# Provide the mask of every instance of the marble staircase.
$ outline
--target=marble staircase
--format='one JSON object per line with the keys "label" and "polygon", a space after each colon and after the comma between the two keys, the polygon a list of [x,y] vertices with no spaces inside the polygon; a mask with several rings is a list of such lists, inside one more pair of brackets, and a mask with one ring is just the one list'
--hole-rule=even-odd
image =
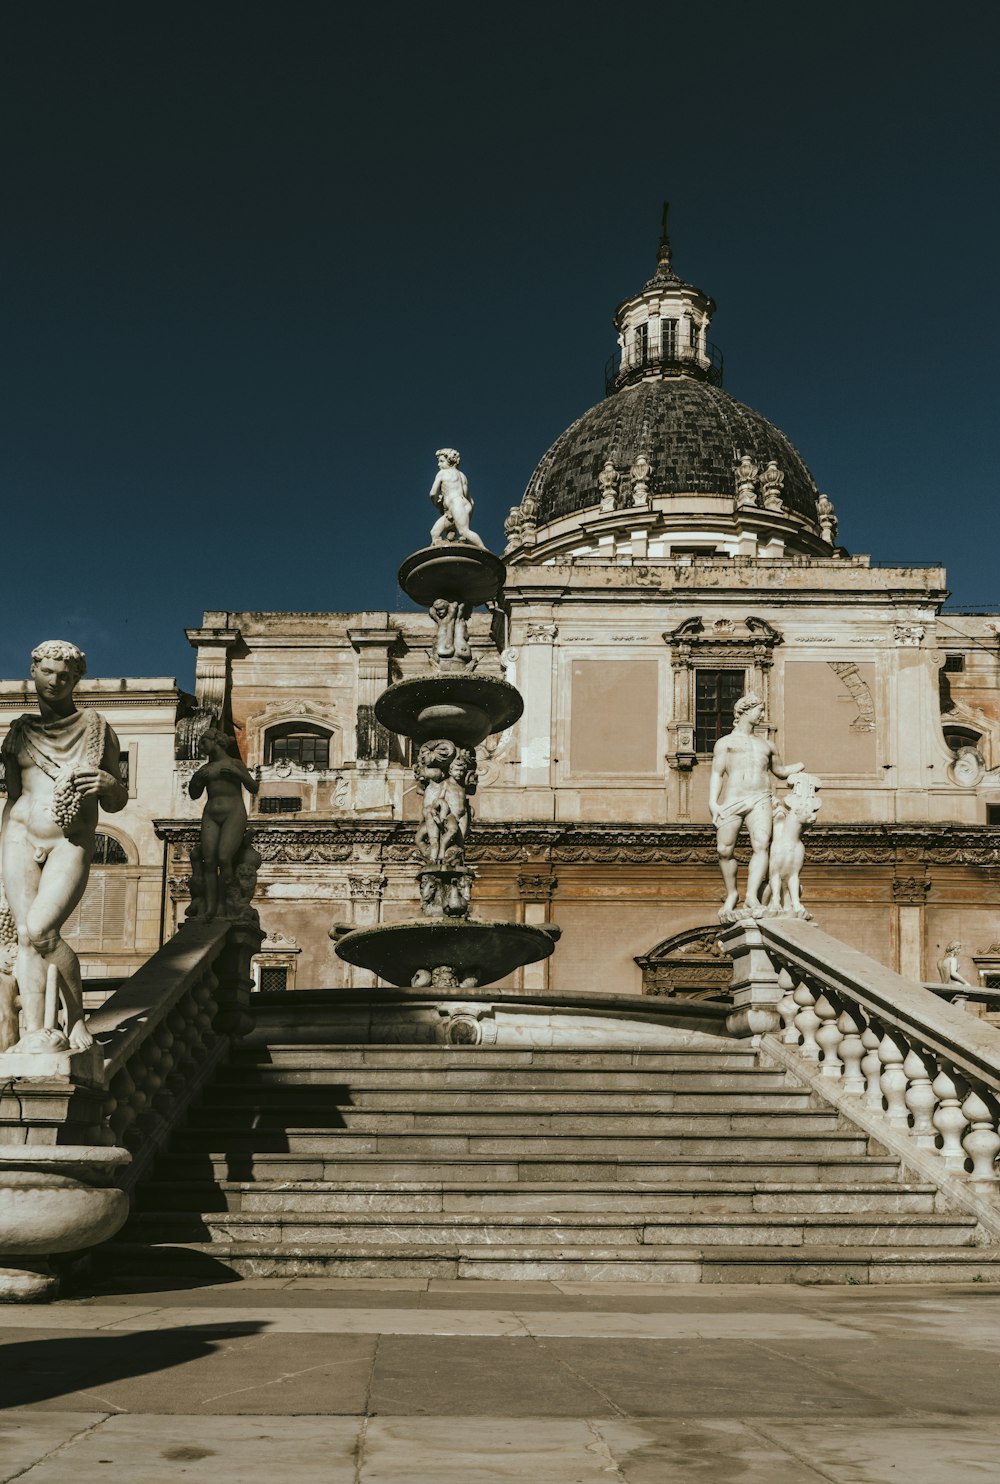
{"label": "marble staircase", "polygon": [[673,1049],[514,1048],[317,1041],[315,1025],[290,1038],[286,1014],[263,1009],[254,1042],[234,1053],[139,1189],[133,1214],[118,1238],[93,1255],[98,1272],[131,1281],[232,1275],[746,1282],[899,1282],[1000,1280],[1000,1246],[986,1246],[974,1215],[945,1208],[935,1185],[908,1176],[899,1159],[796,1076],[744,1042],[702,1035]]}

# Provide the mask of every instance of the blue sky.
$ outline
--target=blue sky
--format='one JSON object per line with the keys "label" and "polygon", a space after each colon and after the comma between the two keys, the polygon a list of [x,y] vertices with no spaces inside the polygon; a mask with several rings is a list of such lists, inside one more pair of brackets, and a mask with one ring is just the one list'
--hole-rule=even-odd
{"label": "blue sky", "polygon": [[35,3],[0,19],[5,213],[0,349],[7,620],[0,635],[0,675],[21,675],[31,644],[56,634],[84,645],[94,674],[173,675],[190,685],[194,658],[182,634],[208,608],[347,610],[407,606],[394,584],[400,559],[427,539],[435,448],[458,446],[477,501],[477,527],[494,547],[537,459],[565,426],[601,396],[614,307],[652,271],[662,197],[670,197],[675,268],[718,300],[712,337],[726,353],[726,388],[786,431],[837,505],[843,543],[878,560],[944,561],[957,606],[1000,602],[996,565],[997,142],[1000,135],[995,74],[1000,11],[995,4],[855,3],[635,3],[590,14],[577,4],[380,6],[365,16],[329,3]]}

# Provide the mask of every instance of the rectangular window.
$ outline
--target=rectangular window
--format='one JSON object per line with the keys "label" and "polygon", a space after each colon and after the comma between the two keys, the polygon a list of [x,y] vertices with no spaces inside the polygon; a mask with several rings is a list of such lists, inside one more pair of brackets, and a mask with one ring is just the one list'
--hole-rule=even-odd
{"label": "rectangular window", "polygon": [[692,348],[696,348],[698,344],[699,333],[698,326],[692,318],[689,322],[689,340]]}
{"label": "rectangular window", "polygon": [[261,963],[259,974],[259,989],[261,993],[282,993],[287,992],[288,966],[269,966]]}
{"label": "rectangular window", "polygon": [[696,674],[695,745],[697,753],[711,753],[720,737],[732,731],[734,722],[733,710],[745,688],[745,672],[741,669],[727,669],[717,670],[697,669]]}
{"label": "rectangular window", "polygon": [[1000,804],[986,804],[986,824],[992,826],[1000,826]]}
{"label": "rectangular window", "polygon": [[676,358],[677,350],[677,320],[664,317],[661,321],[661,353],[664,359],[671,360]]}
{"label": "rectangular window", "polygon": [[329,737],[312,734],[293,734],[274,738],[271,744],[271,761],[275,764],[287,762],[294,765],[298,765],[308,770],[329,768]]}
{"label": "rectangular window", "polygon": [[635,359],[637,363],[644,364],[648,358],[648,324],[644,323],[636,327],[634,334],[634,343]]}
{"label": "rectangular window", "polygon": [[260,797],[258,801],[258,811],[262,814],[277,814],[294,813],[300,811],[302,807],[302,801],[301,796],[283,796],[269,795]]}
{"label": "rectangular window", "polygon": [[946,673],[962,673],[965,669],[965,658],[964,654],[958,653],[946,653],[945,660],[943,668]]}
{"label": "rectangular window", "polygon": [[127,791],[129,787],[130,767],[130,758],[128,749],[119,751],[119,772],[122,783]]}

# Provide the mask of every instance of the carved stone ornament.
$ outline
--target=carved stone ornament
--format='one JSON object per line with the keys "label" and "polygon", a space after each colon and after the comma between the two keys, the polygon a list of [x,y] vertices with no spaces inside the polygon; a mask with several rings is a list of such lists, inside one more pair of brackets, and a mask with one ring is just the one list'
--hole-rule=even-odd
{"label": "carved stone ornament", "polygon": [[907,877],[895,877],[892,882],[892,892],[893,900],[896,905],[920,905],[925,902],[933,884],[930,879],[922,876],[912,875]]}
{"label": "carved stone ornament", "polygon": [[547,870],[540,871],[527,871],[519,874],[517,880],[518,893],[522,900],[540,902],[545,902],[549,901],[558,885],[556,878]]}
{"label": "carved stone ornament", "polygon": [[749,454],[743,453],[734,469],[737,508],[750,508],[758,505],[756,484],[760,469]]}
{"label": "carved stone ornament", "polygon": [[264,953],[298,953],[302,951],[297,939],[292,935],[287,935],[279,931],[274,931],[266,934],[261,944],[259,952]]}
{"label": "carved stone ornament", "polygon": [[432,654],[433,661],[441,670],[470,670],[475,664],[469,641],[468,625],[473,609],[473,604],[440,597],[430,605],[429,614],[436,627],[436,636]]}
{"label": "carved stone ornament", "polygon": [[347,879],[349,892],[352,900],[380,900],[387,884],[387,878],[383,875],[349,875]]}
{"label": "carved stone ornament", "polygon": [[609,459],[604,465],[599,474],[597,480],[600,492],[600,509],[603,513],[615,510],[619,478],[618,471]]}
{"label": "carved stone ornament", "polygon": [[839,677],[858,708],[858,715],[850,722],[850,730],[858,733],[871,732],[876,729],[875,703],[869,686],[861,675],[856,662],[837,662],[829,661],[828,665]]}
{"label": "carved stone ornament", "polygon": [[817,502],[817,513],[822,539],[832,545],[836,543],[838,532],[838,522],[833,503],[826,494],[820,493]]}
{"label": "carved stone ornament", "polygon": [[718,927],[705,926],[684,931],[665,939],[646,954],[636,956],[635,961],[642,973],[642,994],[655,997],[669,997],[691,1002],[728,1000],[731,995],[732,963],[718,943]]}
{"label": "carved stone ornament", "polygon": [[785,476],[775,460],[769,460],[759,479],[764,507],[774,512],[782,512],[784,508],[782,489],[785,480]]}
{"label": "carved stone ornament", "polygon": [[559,629],[555,623],[529,623],[526,628],[524,643],[551,643],[556,637]]}
{"label": "carved stone ornament", "polygon": [[958,787],[971,788],[976,787],[985,774],[985,760],[976,747],[964,746],[956,749],[954,760],[947,769],[951,781]]}
{"label": "carved stone ornament", "polygon": [[923,642],[925,635],[925,630],[923,626],[918,624],[895,624],[894,629],[894,640],[898,647],[919,647]]}
{"label": "carved stone ornament", "polygon": [[471,823],[472,812],[469,800],[477,785],[475,751],[445,739],[421,743],[414,766],[416,785],[423,795],[422,818],[415,835],[415,845],[427,866],[454,870],[465,865],[465,843]]}
{"label": "carved stone ornament", "polygon": [[649,496],[649,480],[652,473],[652,466],[644,453],[641,452],[629,471],[632,484],[632,506],[644,506],[648,504]]}

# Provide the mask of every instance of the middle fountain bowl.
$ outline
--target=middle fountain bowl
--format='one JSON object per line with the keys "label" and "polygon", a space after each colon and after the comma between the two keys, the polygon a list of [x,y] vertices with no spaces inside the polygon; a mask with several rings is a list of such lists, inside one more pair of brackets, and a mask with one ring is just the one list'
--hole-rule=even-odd
{"label": "middle fountain bowl", "polygon": [[425,742],[444,738],[466,747],[475,748],[490,735],[507,729],[522,716],[523,700],[514,686],[494,676],[450,673],[408,678],[391,684],[375,701],[376,720],[391,731],[410,737],[418,747]]}

